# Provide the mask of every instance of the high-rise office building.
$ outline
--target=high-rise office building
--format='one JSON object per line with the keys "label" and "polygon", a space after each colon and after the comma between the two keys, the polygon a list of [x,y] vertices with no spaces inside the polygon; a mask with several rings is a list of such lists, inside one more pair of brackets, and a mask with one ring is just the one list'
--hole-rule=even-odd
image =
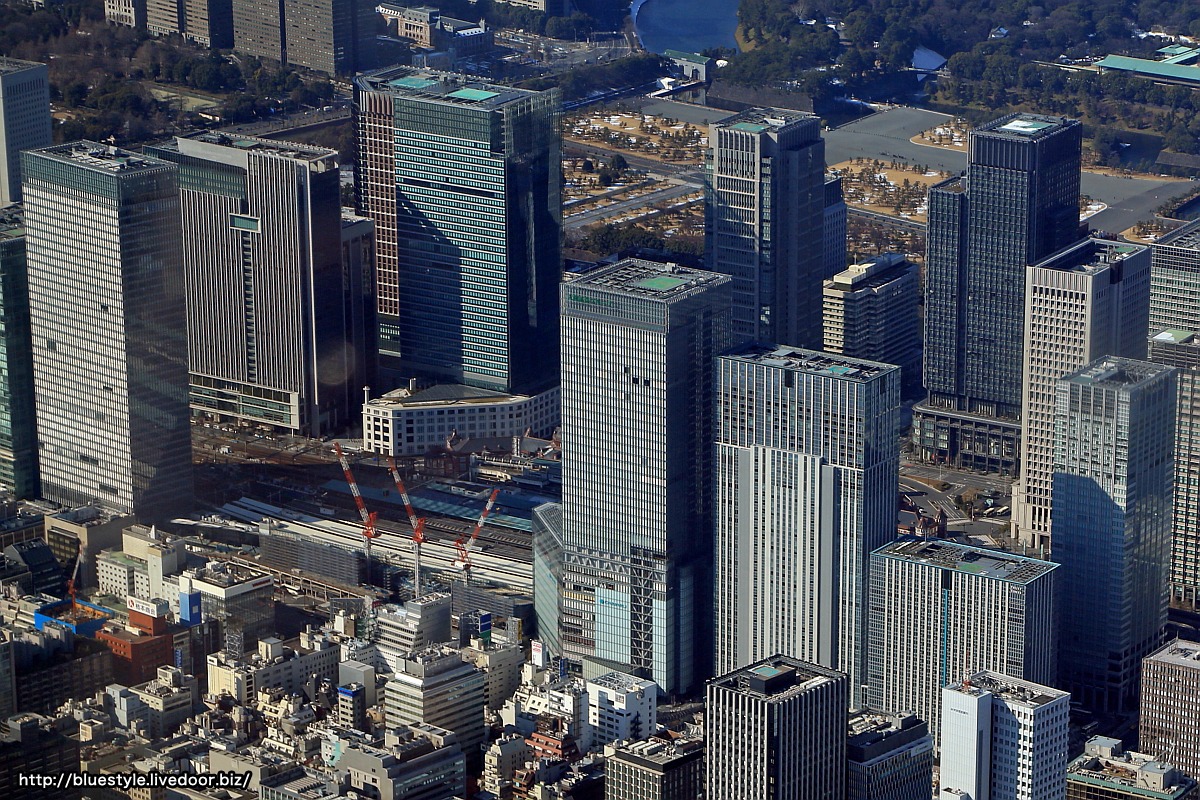
{"label": "high-rise office building", "polygon": [[1021,415],[1022,421],[1020,478],[1013,490],[1013,526],[1021,541],[1035,547],[1049,544],[1052,475],[1054,470],[1055,389],[1058,379],[1105,355],[1139,358],[1146,357],[1145,324],[1148,316],[1150,279],[1150,252],[1145,246],[1095,239],[1085,239],[1031,266],[1025,273],[1025,342]]}
{"label": "high-rise office building", "polygon": [[1200,220],[1195,220],[1169,233],[1150,245],[1152,255],[1149,333],[1154,334],[1165,329],[1200,330]]}
{"label": "high-rise office building", "polygon": [[867,588],[869,554],[895,536],[900,369],[890,365],[788,347],[751,344],[718,358],[715,421],[715,669],[720,674],[780,653],[848,673],[854,703],[862,702],[857,688],[866,682]]}
{"label": "high-rise office building", "polygon": [[472,665],[464,662],[459,652],[452,647],[436,645],[404,655],[397,665],[395,673],[386,685],[384,703],[388,725],[394,727],[422,723],[435,725],[455,733],[469,764],[482,765],[481,745],[486,741],[484,683],[484,675]]}
{"label": "high-rise office building", "polygon": [[466,76],[400,67],[361,76],[356,80],[359,210],[376,221],[380,366],[400,384],[413,377],[520,394],[538,394],[557,383],[561,215],[560,95],[557,90],[534,92],[485,83]]}
{"label": "high-rise office building", "polygon": [[928,399],[914,408],[914,442],[918,455],[928,461],[1012,475],[1017,470],[1020,428],[1025,268],[1080,239],[1079,206],[1081,127],[1079,121],[1020,113],[1005,116],[970,132],[967,176],[938,184],[929,191],[924,371]]}
{"label": "high-rise office building", "polygon": [[911,713],[887,714],[861,710],[850,713],[847,753],[847,800],[929,800],[932,784],[934,753],[928,723]]}
{"label": "high-rise office building", "polygon": [[1174,454],[1175,458],[1174,503],[1172,527],[1172,551],[1170,580],[1172,600],[1194,607],[1200,604],[1200,334],[1191,330],[1169,329],[1152,334],[1149,344],[1149,360],[1177,368],[1177,407]]}
{"label": "high-rise office building", "polygon": [[[232,47],[241,53],[336,76],[348,76],[375,66],[376,4],[367,0],[232,0]],[[185,0],[190,3],[205,0]]]}
{"label": "high-rise office building", "polygon": [[1055,623],[1057,564],[1005,552],[937,540],[909,539],[891,543],[871,554],[871,572],[868,705],[875,708],[902,708],[928,721],[935,741],[941,729],[941,691],[944,686],[973,672],[985,669],[1040,683],[1055,682],[1058,643]]}
{"label": "high-rise office building", "polygon": [[995,672],[982,671],[945,687],[942,693],[942,743],[938,800],[1065,800],[1070,695],[1060,690]]}
{"label": "high-rise office building", "polygon": [[1168,366],[1106,356],[1063,378],[1057,385],[1051,518],[1052,558],[1062,565],[1060,685],[1069,688],[1076,700],[1097,711],[1121,711],[1136,706],[1140,660],[1159,644],[1167,616],[1171,536],[1174,434],[1176,401],[1176,370]]}
{"label": "high-rise office building", "polygon": [[187,401],[187,326],[177,166],[168,162],[91,142],[79,142],[25,152],[23,163],[31,324],[42,495],[71,506],[95,502],[146,519],[187,513],[192,503],[191,443]]}
{"label": "high-rise office building", "polygon": [[50,146],[53,141],[50,107],[48,69],[45,64],[0,57],[0,207],[22,200],[21,154],[23,150]]}
{"label": "high-rise office building", "polygon": [[[188,290],[188,329],[192,409],[216,418],[266,425],[317,438],[359,422],[362,386],[372,383],[374,358],[363,338],[363,318],[374,298],[363,293],[361,268],[352,275],[342,267],[342,216],[336,151],[288,142],[208,133],[144,149],[149,154],[179,164],[183,228],[196,234],[184,241],[184,266]],[[354,304],[358,304],[359,339],[355,338]]]}
{"label": "high-rise office building", "polygon": [[707,750],[707,797],[713,800],[838,800],[845,796],[847,727],[849,694],[846,675],[784,656],[776,656],[708,681],[705,708],[705,743]]}
{"label": "high-rise office building", "polygon": [[1200,724],[1197,719],[1197,699],[1200,695],[1200,644],[1177,639],[1145,658],[1141,663],[1142,677],[1139,707],[1139,746],[1142,751],[1161,759],[1166,759],[1190,775],[1200,775]]}
{"label": "high-rise office building", "polygon": [[825,178],[824,220],[823,225],[823,261],[822,274],[827,277],[842,271],[847,265],[847,227],[848,207],[844,199],[841,175],[827,174]]}
{"label": "high-rise office building", "polygon": [[39,496],[36,423],[26,246],[23,212],[19,204],[0,208],[0,488],[20,499],[30,499]]}
{"label": "high-rise office building", "polygon": [[668,742],[657,739],[621,744],[606,758],[604,800],[693,800],[704,795],[705,750],[702,742],[688,739]]}
{"label": "high-rise office building", "polygon": [[737,341],[763,341],[816,349],[822,345],[820,285],[827,275],[824,248],[826,189],[824,143],[820,133],[820,120],[812,114],[776,108],[749,109],[711,126],[706,201],[707,268],[733,277],[734,333]]}
{"label": "high-rise office building", "polygon": [[888,253],[851,265],[823,282],[823,349],[828,352],[896,365],[901,368],[902,393],[908,397],[920,391],[921,375],[920,282],[918,266],[897,253]]}
{"label": "high-rise office building", "polygon": [[703,678],[710,615],[713,398],[716,356],[729,346],[730,278],[720,274],[630,258],[562,285],[562,338],[563,564],[560,633],[564,653],[572,658],[595,657],[633,674],[647,673],[666,694],[683,691]]}

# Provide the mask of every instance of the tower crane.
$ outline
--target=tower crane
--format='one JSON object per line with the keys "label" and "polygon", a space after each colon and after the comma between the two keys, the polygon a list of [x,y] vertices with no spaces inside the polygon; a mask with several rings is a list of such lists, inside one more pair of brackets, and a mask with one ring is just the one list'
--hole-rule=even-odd
{"label": "tower crane", "polygon": [[394,459],[388,456],[389,470],[405,507],[410,524],[413,530],[414,564],[414,587],[415,597],[421,597],[421,545],[425,542],[424,531],[425,520],[416,516],[405,486],[400,475]]}
{"label": "tower crane", "polygon": [[466,583],[470,584],[471,572],[470,553],[488,516],[492,511],[500,490],[497,486],[492,492],[469,538],[464,534],[459,536],[454,544],[458,555],[454,565],[463,571]]}
{"label": "tower crane", "polygon": [[368,585],[371,585],[371,546],[373,539],[379,536],[376,524],[377,514],[373,512],[368,512],[356,481],[351,470],[348,460],[340,445],[335,441],[334,448],[355,502],[363,523],[364,552],[365,552]]}

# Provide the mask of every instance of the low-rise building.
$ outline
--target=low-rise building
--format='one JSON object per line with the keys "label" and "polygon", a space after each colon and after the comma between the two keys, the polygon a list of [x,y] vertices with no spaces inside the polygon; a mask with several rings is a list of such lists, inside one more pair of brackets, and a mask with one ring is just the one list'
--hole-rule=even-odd
{"label": "low-rise building", "polygon": [[145,707],[148,733],[151,738],[159,738],[174,733],[182,723],[196,711],[199,705],[199,690],[195,676],[189,675],[174,667],[159,667],[156,679],[143,684],[133,686],[129,689]]}
{"label": "low-rise building", "polygon": [[404,727],[397,737],[389,736],[384,748],[373,747],[358,743],[351,743],[342,751],[337,767],[344,789],[381,800],[451,800],[462,797],[466,791],[465,778],[466,770],[463,751],[453,732],[427,724],[411,724]]}
{"label": "low-rise building", "polygon": [[608,754],[605,767],[606,775],[604,800],[694,800],[705,795],[704,747],[702,742],[687,739],[670,742],[658,739],[649,739],[644,741],[617,744]]}
{"label": "low-rise building", "polygon": [[1104,737],[1094,737],[1085,744],[1085,752],[1068,765],[1066,796],[1067,800],[1193,800],[1200,795],[1196,782],[1171,765],[1157,760],[1146,754],[1123,751],[1120,740]]}
{"label": "low-rise building", "polygon": [[657,732],[657,701],[658,687],[653,681],[642,679],[620,672],[610,672],[587,681],[588,709],[588,720],[592,735],[591,747],[598,747],[618,740],[635,741],[648,738]]}
{"label": "low-rise building", "polygon": [[242,705],[254,699],[258,688],[278,688],[288,692],[300,692],[311,679],[337,681],[340,653],[338,645],[327,632],[308,628],[290,647],[274,636],[259,641],[257,653],[246,656],[223,650],[208,656],[208,692],[215,697],[225,693]]}
{"label": "low-rise building", "polygon": [[471,646],[465,647],[461,651],[463,658],[483,673],[485,677],[485,706],[489,712],[498,711],[513,695],[520,684],[521,669],[524,662],[524,651],[520,645],[510,643],[486,645],[476,638]]}

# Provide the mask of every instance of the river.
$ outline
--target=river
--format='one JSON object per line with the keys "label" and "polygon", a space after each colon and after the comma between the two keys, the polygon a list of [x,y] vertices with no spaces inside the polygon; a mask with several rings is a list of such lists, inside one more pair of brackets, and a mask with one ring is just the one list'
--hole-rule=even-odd
{"label": "river", "polygon": [[696,52],[713,47],[736,47],[735,32],[737,24],[738,0],[634,0],[631,9],[637,33],[642,45],[651,52],[660,53],[667,49]]}

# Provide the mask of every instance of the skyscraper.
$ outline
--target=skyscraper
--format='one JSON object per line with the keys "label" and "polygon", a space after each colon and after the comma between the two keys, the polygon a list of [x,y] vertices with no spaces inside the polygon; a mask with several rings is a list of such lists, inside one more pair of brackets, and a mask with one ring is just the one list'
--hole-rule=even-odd
{"label": "skyscraper", "polygon": [[1077,701],[1098,711],[1122,711],[1136,705],[1140,660],[1160,643],[1167,612],[1173,472],[1172,454],[1176,400],[1176,369],[1141,361],[1106,356],[1063,378],[1057,385],[1051,518],[1054,561],[1063,565],[1062,624],[1059,685],[1068,687]]}
{"label": "skyscraper", "polygon": [[1166,329],[1150,337],[1149,361],[1178,368],[1178,383],[1175,444],[1174,508],[1172,526],[1172,552],[1170,580],[1172,599],[1194,607],[1200,604],[1200,334],[1188,330]]}
{"label": "skyscraper", "polygon": [[361,211],[376,221],[381,368],[399,382],[415,377],[519,394],[538,394],[557,383],[561,215],[560,95],[557,90],[536,92],[489,84],[464,75],[393,67],[356,79],[359,156],[357,177]]}
{"label": "skyscraper", "polygon": [[847,752],[847,800],[929,800],[932,783],[934,754],[928,723],[911,713],[889,714],[861,710],[850,713]]}
{"label": "skyscraper", "polygon": [[170,163],[93,142],[78,142],[25,152],[23,165],[34,375],[43,497],[70,505],[98,500],[106,506],[147,519],[187,512],[192,502],[191,444],[187,402],[187,331],[177,166]]}
{"label": "skyscraper", "polygon": [[946,685],[980,669],[998,670],[1013,677],[1044,683],[1055,682],[1058,644],[1055,607],[1058,571],[1056,564],[1010,553],[937,540],[906,539],[888,544],[872,554],[869,631],[868,706],[910,710],[929,722],[935,741],[942,729],[941,690]]}
{"label": "skyscraper", "polygon": [[929,193],[924,372],[928,401],[915,407],[914,438],[918,455],[929,461],[1014,475],[1017,468],[1020,428],[1025,268],[1081,238],[1078,208],[1082,127],[1078,121],[1019,113],[1002,117],[971,132],[967,176],[938,184]]}
{"label": "skyscraper", "polygon": [[1064,800],[1066,793],[1070,695],[1057,689],[994,672],[983,671],[945,687],[942,693],[942,745],[938,800]]}
{"label": "skyscraper", "polygon": [[21,500],[39,497],[36,422],[25,233],[22,208],[18,205],[0,208],[0,488]]}
{"label": "skyscraper", "polygon": [[907,396],[919,391],[921,383],[920,279],[918,266],[898,253],[887,253],[850,266],[837,272],[823,283],[823,349],[827,352],[898,365],[901,369],[902,393]]}
{"label": "skyscraper", "polygon": [[[240,53],[326,73],[331,76],[348,76],[375,66],[376,4],[367,0],[232,0],[232,47]],[[181,0],[189,5],[204,0]]]}
{"label": "skyscraper", "polygon": [[713,800],[838,800],[844,796],[846,784],[847,707],[850,701],[846,675],[785,656],[775,656],[708,681],[705,708],[705,743],[707,750],[707,797]]}
{"label": "skyscraper", "polygon": [[847,266],[847,222],[848,208],[844,198],[841,175],[826,174],[824,187],[825,191],[823,219],[823,258],[822,275],[827,278],[840,272]]}
{"label": "skyscraper", "polygon": [[753,108],[711,126],[706,209],[707,267],[733,277],[734,331],[736,341],[763,341],[816,349],[822,345],[820,285],[827,276],[824,244],[826,193],[824,142],[820,135],[820,120],[812,114],[776,108]]}
{"label": "skyscraper", "polygon": [[220,418],[267,425],[316,438],[359,422],[362,387],[373,382],[374,355],[368,351],[359,308],[357,339],[353,304],[372,303],[373,296],[362,297],[361,275],[343,274],[341,216],[337,151],[286,142],[208,133],[145,149],[146,153],[179,164],[182,213],[185,229],[196,233],[184,241],[184,266],[188,290],[188,330],[192,409]]}
{"label": "skyscraper", "polygon": [[1200,220],[1195,220],[1167,234],[1150,246],[1152,255],[1149,333],[1153,335],[1165,329],[1200,330]]}
{"label": "skyscraper", "polygon": [[1200,693],[1200,644],[1177,639],[1148,656],[1142,663],[1142,680],[1139,708],[1139,749],[1153,756],[1166,759],[1189,775],[1200,775],[1200,727],[1197,723],[1196,700]]}
{"label": "skyscraper", "polygon": [[53,142],[49,95],[48,67],[40,63],[0,57],[0,207],[22,200],[21,150],[50,146]]}
{"label": "skyscraper", "polygon": [[629,672],[644,671],[668,694],[684,691],[702,679],[710,614],[712,410],[716,356],[729,346],[729,277],[715,273],[629,258],[562,285],[562,336],[563,564],[560,633],[564,653],[572,658],[595,657]]}
{"label": "skyscraper", "polygon": [[1147,247],[1096,239],[1085,239],[1031,266],[1025,273],[1025,335],[1022,401],[1021,472],[1013,495],[1013,525],[1022,542],[1036,547],[1049,544],[1051,492],[1054,457],[1055,386],[1060,378],[1105,355],[1146,358],[1145,325],[1149,313],[1150,255]]}
{"label": "skyscraper", "polygon": [[854,702],[861,702],[857,688],[865,683],[866,661],[868,554],[895,536],[900,369],[893,366],[812,351],[755,344],[738,348],[717,361],[715,484],[715,635],[716,671],[720,674],[780,653],[848,673]]}

